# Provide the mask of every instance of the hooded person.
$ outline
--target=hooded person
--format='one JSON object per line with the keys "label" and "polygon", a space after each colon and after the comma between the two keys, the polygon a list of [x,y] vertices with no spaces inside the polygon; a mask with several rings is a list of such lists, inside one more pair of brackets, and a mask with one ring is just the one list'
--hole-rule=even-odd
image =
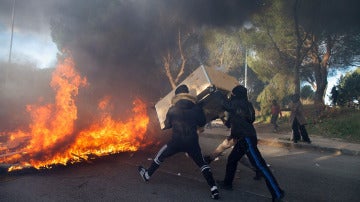
{"label": "hooded person", "polygon": [[305,142],[309,143],[310,145],[311,141],[305,127],[306,123],[307,123],[304,114],[303,106],[300,100],[300,98],[299,94],[294,94],[292,97],[292,101],[289,105],[291,112],[290,116],[289,121],[291,125],[293,134],[293,142],[296,143],[300,140],[300,138]]}
{"label": "hooded person", "polygon": [[264,178],[268,189],[272,196],[272,201],[280,201],[284,196],[284,191],[279,186],[276,180],[257,147],[257,138],[256,131],[253,125],[255,118],[255,111],[251,102],[249,102],[247,95],[247,90],[243,85],[239,85],[233,88],[231,98],[228,100],[225,99],[223,103],[224,110],[228,112],[229,116],[227,125],[231,128],[231,137],[237,139],[237,140],[230,154],[229,154],[226,166],[226,170],[224,180],[219,182],[219,186],[225,189],[231,190],[238,163],[242,157],[246,154],[251,163]]}
{"label": "hooded person", "polygon": [[196,98],[190,95],[188,87],[185,85],[181,85],[175,89],[175,95],[172,99],[172,105],[167,112],[165,121],[164,122],[165,125],[164,129],[172,129],[172,136],[168,143],[163,146],[158,152],[149,168],[147,169],[142,166],[138,167],[139,174],[144,181],[148,181],[150,178],[164,161],[167,158],[180,152],[184,152],[188,154],[200,169],[201,172],[210,187],[211,197],[213,199],[219,199],[219,192],[214,179],[209,165],[204,160],[199,143],[199,139],[197,131],[198,127],[204,127],[206,120],[203,110],[196,102]]}

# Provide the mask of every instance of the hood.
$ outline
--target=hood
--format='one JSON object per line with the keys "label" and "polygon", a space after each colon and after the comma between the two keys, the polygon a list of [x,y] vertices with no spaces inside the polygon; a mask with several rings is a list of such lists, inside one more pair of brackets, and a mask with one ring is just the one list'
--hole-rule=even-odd
{"label": "hood", "polygon": [[171,103],[173,105],[174,105],[180,100],[188,100],[195,104],[197,102],[197,98],[187,93],[181,93],[176,95],[172,98]]}

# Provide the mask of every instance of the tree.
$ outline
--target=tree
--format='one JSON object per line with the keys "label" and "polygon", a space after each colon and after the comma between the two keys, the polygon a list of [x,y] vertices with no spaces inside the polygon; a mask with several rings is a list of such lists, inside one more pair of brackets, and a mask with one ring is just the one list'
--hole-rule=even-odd
{"label": "tree", "polygon": [[[178,50],[180,58],[180,65],[175,68],[171,68],[171,67],[173,63],[173,59],[174,59],[169,50],[167,52],[166,56],[163,56],[163,64],[167,78],[168,78],[172,88],[175,89],[177,85],[179,82],[179,80],[184,73],[185,66],[186,62],[186,59],[183,52],[182,48],[181,33],[179,29],[178,36]],[[174,76],[171,70],[172,69],[174,69],[178,71]]]}
{"label": "tree", "polygon": [[[293,80],[294,93],[300,93],[300,80],[303,79],[309,82],[315,90],[314,101],[317,108],[317,113],[321,112],[324,106],[324,98],[327,85],[327,78],[330,67],[343,67],[359,60],[360,50],[357,48],[360,44],[360,32],[357,20],[360,16],[354,7],[358,7],[358,1],[348,0],[345,2],[319,0],[309,1],[293,0],[289,1],[275,0],[270,2],[261,14],[255,15],[252,19],[254,28],[249,38],[252,38],[253,49],[256,53],[251,65],[260,78],[272,85],[272,80],[276,74],[280,74],[289,79]],[[340,14],[343,18],[338,18],[334,13]]]}
{"label": "tree", "polygon": [[314,97],[314,92],[311,87],[312,86],[306,85],[302,87],[300,93],[301,98],[306,99],[311,99],[311,101]]}
{"label": "tree", "polygon": [[338,87],[339,91],[338,100],[339,104],[343,106],[344,105],[351,101],[351,102],[356,100],[359,101],[360,97],[360,68],[357,69],[357,70],[351,73],[349,73],[343,77],[340,78]]}
{"label": "tree", "polygon": [[298,82],[297,75],[294,69],[296,62],[296,44],[297,46],[296,35],[294,29],[294,23],[291,19],[289,13],[290,5],[284,1],[277,0],[275,1],[269,2],[269,6],[266,7],[261,14],[254,15],[251,21],[253,25],[251,29],[245,30],[242,32],[241,36],[250,50],[250,54],[248,59],[249,65],[261,81],[265,83],[265,87],[256,100],[261,103],[260,104],[262,112],[267,113],[271,104],[271,100],[274,99],[281,101],[290,94],[293,94],[297,88]]}
{"label": "tree", "polygon": [[[315,94],[314,101],[319,111],[324,105],[324,98],[327,86],[327,79],[328,73],[331,68],[340,68],[352,65],[353,62],[360,59],[358,57],[360,53],[359,49],[357,48],[360,44],[360,31],[357,20],[360,16],[358,11],[354,8],[359,7],[360,3],[354,0],[336,1],[315,0],[313,1],[303,1],[299,4],[298,13],[300,19],[299,22],[303,30],[308,34],[311,44],[311,49],[304,59],[303,66],[310,68],[310,72],[305,70],[307,81],[309,81],[315,90]],[[336,17],[338,16],[343,16],[340,18]]]}
{"label": "tree", "polygon": [[245,51],[243,45],[242,47],[241,39],[238,32],[237,28],[233,27],[226,29],[222,29],[207,27],[203,32],[203,38],[202,42],[208,54],[207,58],[206,63],[211,66],[220,68],[226,72],[231,71],[243,65],[245,60]]}

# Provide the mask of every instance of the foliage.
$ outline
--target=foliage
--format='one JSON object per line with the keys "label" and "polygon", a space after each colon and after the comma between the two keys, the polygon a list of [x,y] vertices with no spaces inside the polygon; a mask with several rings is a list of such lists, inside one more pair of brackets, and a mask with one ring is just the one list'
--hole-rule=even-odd
{"label": "foliage", "polygon": [[245,51],[240,42],[241,39],[238,34],[236,29],[230,29],[226,30],[222,29],[210,29],[205,32],[203,38],[203,42],[208,53],[208,58],[206,62],[212,66],[218,67],[225,70],[227,72],[239,67],[243,65],[245,60],[244,55],[245,55]]}
{"label": "foliage", "polygon": [[[270,82],[259,95],[257,99],[257,100],[260,104],[261,111],[261,115],[265,115],[270,114],[272,100],[278,100],[279,103],[283,103],[284,99],[289,95],[294,93],[293,92],[291,87],[293,84],[292,80],[287,79],[283,79],[285,75],[277,74],[276,74],[272,80]],[[284,86],[286,86],[289,88],[284,88]]]}
{"label": "foliage", "polygon": [[302,99],[313,99],[314,97],[314,92],[311,87],[312,86],[306,85],[304,86],[303,86],[300,92],[300,95]]}
{"label": "foliage", "polygon": [[359,101],[360,95],[360,68],[357,69],[357,70],[352,73],[348,73],[345,77],[341,77],[339,81],[338,90],[339,88],[338,103],[342,106],[346,104],[350,101],[354,101],[355,100]]}
{"label": "foliage", "polygon": [[360,143],[360,126],[359,122],[360,118],[360,111],[355,109],[345,108],[330,108],[325,112],[326,116],[321,116],[321,121],[314,124],[307,125],[308,132],[311,134],[319,135],[330,138],[338,138],[347,141]]}

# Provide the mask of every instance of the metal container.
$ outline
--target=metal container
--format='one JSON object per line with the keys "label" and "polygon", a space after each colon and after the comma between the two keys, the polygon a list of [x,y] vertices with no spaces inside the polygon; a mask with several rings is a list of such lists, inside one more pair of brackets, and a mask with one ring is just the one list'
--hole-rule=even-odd
{"label": "metal container", "polygon": [[[203,108],[207,121],[208,122],[220,117],[224,112],[221,107],[221,98],[217,95],[212,93],[216,89],[221,92],[226,96],[235,86],[239,84],[237,79],[223,72],[219,71],[214,68],[210,67],[200,66],[183,81],[180,85],[184,84],[188,86],[191,95],[196,96],[198,101]],[[175,89],[170,92],[164,97],[157,102],[155,106],[161,129],[165,127],[164,123],[166,116],[166,114],[171,105],[171,101],[175,94]]]}

